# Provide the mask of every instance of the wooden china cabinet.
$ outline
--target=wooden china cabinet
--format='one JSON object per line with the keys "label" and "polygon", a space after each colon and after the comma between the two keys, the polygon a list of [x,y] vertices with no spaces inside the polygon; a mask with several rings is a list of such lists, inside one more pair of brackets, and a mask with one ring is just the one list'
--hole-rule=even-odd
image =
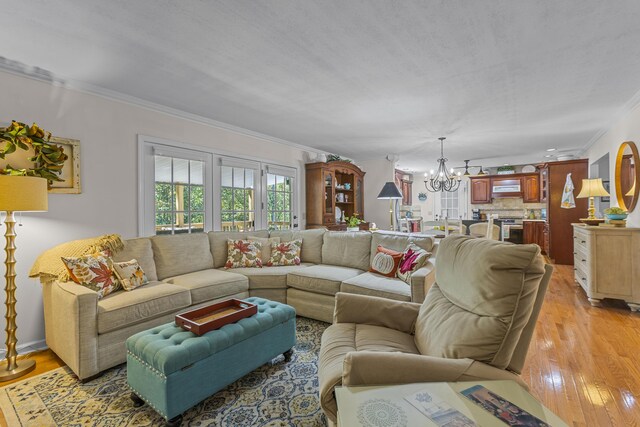
{"label": "wooden china cabinet", "polygon": [[[342,161],[310,163],[306,165],[306,228],[315,228],[326,227],[331,230],[346,230],[346,224],[343,218],[357,215],[359,219],[364,219],[364,172],[352,163]],[[360,224],[360,229],[368,229],[368,223]]]}

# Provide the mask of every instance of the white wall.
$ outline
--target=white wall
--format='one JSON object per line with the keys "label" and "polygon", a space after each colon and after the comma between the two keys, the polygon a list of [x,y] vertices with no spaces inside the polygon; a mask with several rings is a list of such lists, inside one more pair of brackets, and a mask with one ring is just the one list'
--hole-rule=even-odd
{"label": "white wall", "polygon": [[[74,195],[53,194],[49,195],[49,212],[23,215],[23,227],[18,227],[17,254],[18,289],[17,294],[18,330],[19,346],[44,339],[44,328],[41,287],[38,281],[27,278],[27,273],[35,258],[43,251],[65,241],[94,236],[105,233],[119,233],[125,238],[137,236],[137,134],[143,134],[203,146],[254,157],[299,169],[300,198],[299,203],[300,226],[304,227],[304,150],[199,123],[141,107],[51,85],[47,83],[0,72],[0,91],[2,98],[0,105],[0,123],[6,123],[13,119],[29,123],[35,122],[56,136],[78,139],[81,143],[82,194]],[[0,338],[4,342],[4,330]]]}
{"label": "white wall", "polygon": [[380,229],[389,229],[390,223],[389,207],[390,205],[389,200],[378,200],[377,196],[386,182],[394,181],[395,163],[387,160],[385,158],[376,160],[362,161],[358,161],[357,165],[366,172],[364,183],[364,198],[365,220],[369,222],[375,222]]}
{"label": "white wall", "polygon": [[[611,202],[611,206],[618,206],[616,197],[615,180],[615,165],[618,148],[623,141],[633,141],[638,145],[640,142],[640,105],[636,107],[620,119],[586,151],[586,155],[589,159],[589,163],[592,164],[609,152],[609,171]],[[640,227],[640,207],[636,207],[634,211],[630,213],[627,219],[627,225],[630,227]]]}

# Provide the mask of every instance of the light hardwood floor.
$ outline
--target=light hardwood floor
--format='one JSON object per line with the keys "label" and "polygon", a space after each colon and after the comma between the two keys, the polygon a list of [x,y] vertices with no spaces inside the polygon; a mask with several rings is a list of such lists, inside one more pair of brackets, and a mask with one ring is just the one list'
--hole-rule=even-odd
{"label": "light hardwood floor", "polygon": [[[573,283],[573,270],[571,266],[556,266],[537,326],[522,377],[530,385],[532,394],[569,424],[577,426],[640,426],[640,314],[632,312],[622,303],[606,300],[603,308],[595,308],[590,306],[582,289]],[[37,360],[37,367],[30,377],[64,365],[50,350],[29,355]],[[0,417],[0,425],[5,425],[3,417]]]}

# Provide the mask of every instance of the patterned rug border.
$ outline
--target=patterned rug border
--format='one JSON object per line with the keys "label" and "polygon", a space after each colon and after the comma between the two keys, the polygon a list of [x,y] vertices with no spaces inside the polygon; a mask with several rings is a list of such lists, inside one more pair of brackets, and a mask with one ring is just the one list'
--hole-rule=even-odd
{"label": "patterned rug border", "polygon": [[[74,375],[68,366],[62,366],[25,379],[0,387],[0,409],[5,420],[5,424],[8,426],[22,426],[24,425],[20,420],[19,416],[7,392],[9,388],[17,386],[33,380],[36,380],[43,376],[53,373],[60,370],[64,371],[68,374]],[[57,424],[51,419],[51,425],[56,426]]]}

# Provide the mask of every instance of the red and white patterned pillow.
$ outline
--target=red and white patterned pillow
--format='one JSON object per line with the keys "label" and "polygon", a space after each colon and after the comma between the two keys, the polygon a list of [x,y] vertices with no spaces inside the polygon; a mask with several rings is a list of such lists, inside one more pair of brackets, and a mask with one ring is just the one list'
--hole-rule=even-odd
{"label": "red and white patterned pillow", "polygon": [[60,257],[69,272],[69,277],[76,283],[86,287],[98,293],[98,299],[102,298],[113,292],[117,291],[121,288],[121,284],[114,273],[112,265],[112,261],[107,251],[103,251],[94,254],[77,257]]}
{"label": "red and white patterned pillow", "polygon": [[403,254],[397,273],[397,277],[409,284],[411,284],[411,277],[414,272],[425,265],[432,254],[421,248],[412,242],[408,244],[408,245]]}
{"label": "red and white patterned pillow", "polygon": [[225,267],[226,269],[234,268],[255,267],[260,268],[263,266],[261,257],[262,245],[261,243],[256,241],[228,239],[227,245],[228,247],[228,258]]}
{"label": "red and white patterned pillow", "polygon": [[375,273],[388,277],[396,277],[396,274],[403,256],[403,252],[394,251],[386,248],[378,244],[376,252],[371,262],[371,265],[369,271]]}
{"label": "red and white patterned pillow", "polygon": [[273,243],[271,245],[271,257],[266,266],[279,266],[300,265],[301,261],[300,257],[302,244],[302,240],[289,241],[291,242]]}

